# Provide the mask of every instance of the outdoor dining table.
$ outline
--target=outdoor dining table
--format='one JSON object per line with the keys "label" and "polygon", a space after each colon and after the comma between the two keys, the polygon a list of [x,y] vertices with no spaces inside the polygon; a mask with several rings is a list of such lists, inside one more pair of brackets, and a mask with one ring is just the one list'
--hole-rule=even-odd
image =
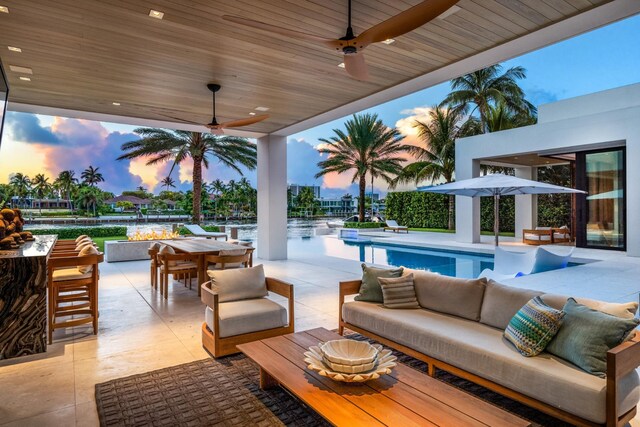
{"label": "outdoor dining table", "polygon": [[[202,294],[200,286],[207,281],[207,266],[204,260],[205,256],[210,255],[218,255],[220,251],[227,250],[235,250],[245,248],[251,254],[255,248],[241,246],[223,241],[201,238],[195,238],[191,239],[183,239],[161,240],[157,242],[171,247],[177,251],[197,256],[198,284],[198,295]],[[249,266],[252,266],[252,258],[251,256]]]}

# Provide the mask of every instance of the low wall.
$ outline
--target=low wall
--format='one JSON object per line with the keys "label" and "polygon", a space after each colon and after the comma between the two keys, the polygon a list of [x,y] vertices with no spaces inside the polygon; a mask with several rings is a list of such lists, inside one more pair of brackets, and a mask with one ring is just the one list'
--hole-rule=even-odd
{"label": "low wall", "polygon": [[151,240],[139,241],[130,241],[121,240],[117,241],[105,241],[105,262],[112,262],[140,260],[150,259],[148,252],[149,247],[155,242]]}

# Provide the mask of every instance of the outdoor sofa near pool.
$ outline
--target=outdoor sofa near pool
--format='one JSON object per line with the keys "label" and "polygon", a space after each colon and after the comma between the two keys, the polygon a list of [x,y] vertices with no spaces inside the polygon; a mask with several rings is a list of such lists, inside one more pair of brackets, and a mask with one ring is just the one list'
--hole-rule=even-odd
{"label": "outdoor sofa near pool", "polygon": [[[469,280],[437,275],[429,272],[405,269],[403,275],[413,272],[415,289],[420,308],[408,309],[388,309],[379,303],[359,301],[345,302],[345,297],[359,292],[362,280],[340,282],[339,311],[339,333],[343,335],[344,329],[350,329],[428,363],[428,373],[433,376],[437,368],[466,379],[570,423],[582,426],[605,425],[610,427],[623,425],[634,417],[640,396],[640,383],[636,369],[640,364],[640,342],[637,335],[609,351],[606,356],[606,378],[595,376],[560,358],[545,352],[533,357],[523,357],[502,335],[510,320],[530,299],[539,296],[550,306],[561,310],[568,297],[511,287],[480,279]],[[578,303],[597,310],[620,317],[632,318],[637,308],[636,303],[616,304],[577,298]]]}

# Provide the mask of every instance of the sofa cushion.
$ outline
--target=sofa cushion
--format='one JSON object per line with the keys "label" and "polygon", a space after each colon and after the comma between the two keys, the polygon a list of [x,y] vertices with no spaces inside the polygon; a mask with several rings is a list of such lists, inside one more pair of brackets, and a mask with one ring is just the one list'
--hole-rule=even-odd
{"label": "sofa cushion", "polygon": [[529,301],[534,297],[542,295],[542,292],[503,285],[489,278],[484,294],[481,311],[480,322],[499,329],[504,330],[507,326],[515,314]]}
{"label": "sofa cushion", "polygon": [[414,286],[413,275],[409,274],[398,278],[380,278],[378,279],[382,289],[384,301],[383,304],[385,308],[396,309],[419,309],[420,307],[417,300]]}
{"label": "sofa cushion", "polygon": [[420,306],[440,312],[457,316],[476,321],[480,319],[481,306],[486,284],[486,278],[476,279],[464,279],[447,276],[424,271],[407,269],[406,273],[413,273],[417,298]]}
{"label": "sofa cushion", "polygon": [[[283,327],[287,325],[287,310],[279,304],[267,298],[259,298],[255,299],[227,302],[219,304],[220,316],[219,324],[220,328],[219,336],[223,338],[247,333],[271,329],[279,327]],[[206,306],[205,316],[205,320],[209,329],[215,333],[212,308]]]}
{"label": "sofa cushion", "polygon": [[[546,353],[530,358],[523,357],[502,337],[502,331],[477,322],[427,310],[385,310],[375,303],[349,302],[343,305],[343,318],[347,322],[385,338],[447,363],[538,400],[596,423],[605,423],[606,380],[589,374],[559,358]],[[635,370],[620,380],[618,393],[619,415],[627,412],[637,404],[640,396],[639,378]]]}
{"label": "sofa cushion", "polygon": [[260,298],[268,295],[264,270],[262,264],[255,267],[226,270],[208,270],[207,273],[211,280],[211,289],[218,294],[220,303],[232,301]]}
{"label": "sofa cushion", "polygon": [[566,314],[564,323],[557,335],[549,344],[548,352],[571,362],[590,373],[605,378],[607,365],[606,360],[608,351],[622,343],[639,324],[640,320],[634,318],[630,319],[624,319],[592,309],[576,302],[573,298],[569,298],[563,309]]}
{"label": "sofa cushion", "polygon": [[[574,298],[577,303],[584,305],[592,309],[618,317],[627,319],[634,318],[636,313],[638,310],[638,302],[617,303],[613,303],[583,298]],[[544,294],[542,297],[545,303],[557,309],[562,309],[566,303],[569,297],[568,296],[553,294]]]}
{"label": "sofa cushion", "polygon": [[360,301],[366,301],[382,303],[383,301],[383,294],[378,279],[381,278],[389,278],[400,277],[403,272],[403,267],[393,269],[372,267],[363,263],[362,266],[363,273],[362,280],[358,295],[356,295],[355,300]]}
{"label": "sofa cushion", "polygon": [[563,311],[557,310],[545,304],[538,295],[524,305],[509,322],[504,335],[507,340],[511,342],[522,355],[528,357],[535,356],[541,353],[557,333],[562,324],[562,320],[565,314]]}

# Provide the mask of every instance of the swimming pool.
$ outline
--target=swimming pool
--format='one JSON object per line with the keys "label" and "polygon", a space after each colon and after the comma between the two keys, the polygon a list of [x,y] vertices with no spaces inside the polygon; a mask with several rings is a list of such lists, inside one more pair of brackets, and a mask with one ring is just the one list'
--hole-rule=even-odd
{"label": "swimming pool", "polygon": [[476,278],[484,268],[493,268],[493,256],[484,254],[426,248],[410,247],[388,244],[371,243],[364,241],[347,241],[331,237],[317,238],[305,239],[289,239],[289,251],[304,251],[300,253],[315,253],[369,263],[392,266],[402,266],[414,269],[427,270],[445,275],[464,278]]}

